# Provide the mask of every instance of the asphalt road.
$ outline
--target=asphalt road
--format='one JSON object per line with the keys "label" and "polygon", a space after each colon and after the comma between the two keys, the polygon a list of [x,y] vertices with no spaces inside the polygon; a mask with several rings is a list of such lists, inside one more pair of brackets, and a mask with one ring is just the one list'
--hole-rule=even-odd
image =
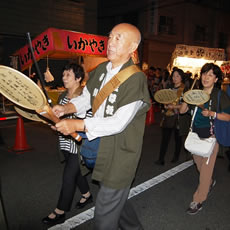
{"label": "asphalt road", "polygon": [[[211,195],[209,196],[202,209],[197,215],[191,216],[185,212],[191,200],[198,182],[198,175],[192,161],[185,161],[185,155],[181,154],[179,163],[174,164],[170,162],[173,152],[173,139],[169,142],[169,146],[165,166],[154,165],[154,161],[157,160],[161,135],[159,124],[160,117],[160,113],[155,113],[155,123],[150,125],[146,125],[142,155],[135,180],[133,184],[133,191],[131,200],[136,209],[145,230],[230,230],[230,172],[227,171],[228,165],[227,157],[217,159],[215,171],[215,176],[217,183]],[[5,146],[0,145],[0,163],[1,189],[2,200],[5,208],[6,215],[10,230],[42,230],[48,228],[41,223],[41,219],[49,213],[55,208],[58,197],[61,180],[63,166],[60,162],[58,154],[57,143],[57,137],[54,131],[44,124],[27,121],[24,122],[25,135],[26,142],[31,149],[22,153],[18,153],[11,150],[15,143],[16,127],[16,120],[7,122],[6,120],[0,124],[0,130],[6,144]],[[92,229],[92,221],[90,211],[94,206],[94,202],[86,207],[82,210],[78,210],[74,208],[75,203],[80,199],[79,191],[76,192],[72,209],[67,215],[67,221],[62,225],[55,226],[49,229],[70,229],[87,230]],[[87,176],[94,199],[98,190],[98,186],[91,182],[91,174]],[[2,209],[2,205],[0,205],[0,230],[5,229],[3,220]],[[83,220],[88,215],[89,220],[84,222]]]}

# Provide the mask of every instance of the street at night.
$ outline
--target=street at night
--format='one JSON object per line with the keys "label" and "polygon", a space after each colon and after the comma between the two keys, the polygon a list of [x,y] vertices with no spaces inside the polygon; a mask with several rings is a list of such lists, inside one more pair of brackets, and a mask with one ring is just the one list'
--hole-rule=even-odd
{"label": "street at night", "polygon": [[[230,0],[224,0],[135,0],[55,0],[37,1],[11,0],[1,1],[0,28],[0,230],[164,230],[230,230],[230,144],[229,140],[230,136]],[[86,160],[94,154],[97,161],[93,172],[82,163],[84,147]]]}
{"label": "street at night", "polygon": [[[229,213],[230,193],[228,163],[226,157],[217,159],[215,171],[216,185],[204,205],[202,210],[194,216],[189,215],[185,212],[190,202],[198,182],[198,174],[191,160],[185,161],[185,155],[181,154],[179,162],[175,164],[171,163],[173,145],[173,139],[170,141],[165,166],[159,166],[153,163],[157,160],[160,145],[161,133],[159,125],[161,114],[155,112],[154,124],[146,125],[142,155],[135,180],[132,186],[131,195],[131,200],[136,210],[145,230],[221,230],[230,230]],[[48,126],[41,123],[25,120],[24,124],[26,140],[31,149],[20,154],[8,149],[14,146],[17,120],[10,121],[2,121],[1,132],[7,146],[1,146],[0,163],[0,170],[2,186],[2,196],[8,223],[10,230],[34,230],[49,229],[41,223],[41,219],[49,213],[55,208],[58,197],[63,167],[59,160],[56,133]],[[69,229],[88,230],[92,229],[93,218],[93,209],[98,189],[98,184],[91,182],[91,173],[87,176],[94,199],[94,202],[80,210],[74,208],[75,204],[79,200],[80,196],[79,189],[76,192],[71,211],[67,215],[67,220],[63,224],[50,227],[51,230],[58,229]],[[3,217],[1,214],[1,222]]]}

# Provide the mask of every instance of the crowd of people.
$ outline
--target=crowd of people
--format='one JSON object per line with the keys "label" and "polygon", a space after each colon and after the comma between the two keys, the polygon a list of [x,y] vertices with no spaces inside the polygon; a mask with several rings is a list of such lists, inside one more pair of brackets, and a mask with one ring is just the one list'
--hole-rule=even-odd
{"label": "crowd of people", "polygon": [[[171,73],[166,69],[156,68],[152,66],[145,69],[145,73],[147,77],[148,85],[148,89],[150,93],[151,98],[154,104],[155,108],[159,108],[162,113],[162,120],[160,124],[162,131],[162,137],[160,146],[160,150],[159,154],[158,159],[155,163],[163,166],[165,163],[165,156],[167,152],[169,143],[171,139],[172,134],[174,134],[174,143],[175,147],[173,157],[171,161],[173,163],[177,163],[180,157],[180,153],[183,152],[183,156],[187,161],[190,157],[190,153],[184,148],[184,142],[189,130],[190,123],[191,119],[191,114],[187,113],[183,114],[180,114],[179,110],[182,102],[184,93],[189,90],[192,84],[191,73],[189,72],[185,72],[181,69],[174,67]],[[176,101],[172,104],[167,105],[165,104],[160,104],[153,98],[156,92],[163,89],[170,89],[176,92],[177,96]],[[198,78],[194,87],[196,89],[200,88],[200,81]]]}
{"label": "crowd of people", "polygon": [[[146,67],[143,67],[143,65],[142,64],[142,69],[144,68],[144,71],[147,77],[148,85],[148,87],[150,94],[152,100],[155,101],[154,99],[154,95],[158,90],[165,89],[172,87],[173,81],[172,76],[172,72],[171,75],[168,69],[163,69],[159,67],[155,68],[157,67],[152,66],[148,67],[148,64],[144,63],[146,64]],[[192,73],[190,72],[184,72],[183,70],[179,69],[179,71],[183,71],[182,75],[183,81],[183,83],[187,89],[191,86],[193,80],[191,79]],[[196,82],[195,87],[193,87],[197,89],[201,87],[200,83],[200,79],[199,78]],[[199,75],[195,74],[194,78],[195,78]],[[174,66],[173,71],[177,68],[175,67]]]}
{"label": "crowd of people", "polygon": [[[223,74],[219,66],[212,63],[207,63],[201,68],[200,75],[200,79],[197,81],[198,74],[194,77],[195,81],[191,81],[191,73],[184,73],[181,69],[174,67],[171,76],[167,70],[162,71],[161,77],[159,77],[159,67],[158,70],[151,66],[148,71],[144,70],[148,78],[148,87],[154,101],[154,95],[158,90],[165,89],[173,89],[177,94],[177,98],[173,103],[160,105],[163,116],[161,124],[162,130],[162,138],[160,146],[160,150],[158,159],[155,163],[159,165],[165,165],[165,157],[172,132],[174,132],[174,142],[175,148],[173,157],[171,162],[177,162],[180,156],[181,148],[184,144],[190,128],[190,125],[195,106],[187,104],[183,100],[183,94],[192,88],[201,89],[210,95],[210,99],[203,106],[203,108],[199,107],[192,126],[193,131],[201,138],[208,138],[214,135],[214,119],[230,121],[230,97],[223,91],[220,101],[221,113],[217,113],[217,96],[220,89],[221,91],[221,83],[223,79]],[[216,181],[213,177],[213,172],[216,159],[219,149],[219,145],[217,141],[207,165],[207,158],[194,154],[192,155],[195,164],[199,173],[199,184],[187,211],[188,214],[195,214],[202,209],[202,205],[216,183]],[[188,157],[189,152],[183,148],[184,151]],[[226,154],[229,160],[229,150],[227,150]]]}
{"label": "crowd of people", "polygon": [[[171,89],[175,91],[177,96],[175,102],[165,105],[159,105],[163,113],[161,125],[162,129],[162,138],[159,155],[156,164],[164,165],[167,148],[170,137],[174,132],[175,148],[172,163],[179,161],[181,149],[185,152],[184,142],[189,130],[191,119],[191,112],[195,108],[183,102],[183,94],[192,87],[189,73],[184,73],[182,69],[174,68],[171,74],[167,71],[152,67],[145,69],[145,75],[142,71],[132,72],[125,81],[117,87],[105,98],[99,94],[108,86],[112,87],[116,83],[111,83],[118,75],[133,65],[132,54],[137,48],[141,40],[141,33],[134,25],[122,23],[115,26],[111,31],[109,35],[107,53],[108,61],[101,64],[89,74],[89,79],[83,89],[79,86],[84,77],[80,66],[67,66],[63,72],[63,81],[67,90],[59,101],[59,105],[53,107],[54,114],[58,117],[65,117],[53,127],[60,133],[60,148],[65,157],[66,165],[63,174],[63,181],[59,199],[56,209],[41,221],[46,224],[56,224],[65,220],[65,212],[70,210],[75,187],[78,186],[83,198],[76,205],[80,207],[89,203],[92,199],[87,181],[81,174],[77,155],[79,149],[69,135],[75,132],[84,132],[90,141],[100,137],[100,143],[95,166],[92,173],[92,179],[99,182],[99,190],[95,199],[94,230],[143,229],[142,225],[128,197],[129,193],[141,155],[146,115],[151,103],[150,97],[154,101],[154,94],[161,89]],[[217,86],[221,77],[221,70],[217,65],[209,63],[201,68],[201,82],[194,87],[203,89],[210,95],[210,99],[204,106],[203,110],[199,108],[195,117],[194,128],[199,134],[207,131],[207,136],[214,135],[209,121],[210,117],[230,121],[230,99],[225,93],[221,100],[221,112],[216,114],[216,98]],[[217,142],[208,165],[204,163],[207,159],[193,154],[193,158],[199,172],[199,185],[187,210],[187,214],[195,214],[200,210],[210,191],[217,181],[213,178],[213,170],[219,146]],[[92,109],[93,117],[86,117],[87,112]],[[75,72],[75,67],[79,70]]]}

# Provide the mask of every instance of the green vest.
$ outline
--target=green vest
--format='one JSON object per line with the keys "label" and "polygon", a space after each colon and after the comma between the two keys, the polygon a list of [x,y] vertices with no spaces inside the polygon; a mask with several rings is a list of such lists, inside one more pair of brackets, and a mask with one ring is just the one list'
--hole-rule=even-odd
{"label": "green vest", "polygon": [[[95,167],[93,172],[92,179],[99,181],[106,186],[111,188],[118,189],[125,188],[131,185],[135,175],[136,170],[141,154],[145,124],[146,112],[148,111],[150,104],[149,94],[147,86],[147,79],[143,72],[139,72],[134,74],[112,93],[110,95],[107,99],[105,108],[104,117],[112,116],[119,108],[123,106],[138,100],[143,100],[147,105],[140,109],[125,130],[118,134],[102,137],[101,140]],[[91,95],[91,103],[96,95],[106,73],[106,66],[109,62],[105,62],[98,66],[94,71],[90,73],[90,79],[87,83],[87,88]],[[133,64],[131,59],[122,66],[121,70],[124,68]]]}

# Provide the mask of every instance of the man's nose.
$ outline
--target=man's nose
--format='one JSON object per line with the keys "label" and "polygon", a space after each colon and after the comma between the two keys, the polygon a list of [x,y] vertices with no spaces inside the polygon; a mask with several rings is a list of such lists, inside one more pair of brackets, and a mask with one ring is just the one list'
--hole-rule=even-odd
{"label": "man's nose", "polygon": [[108,42],[109,46],[112,46],[114,43],[115,39],[114,38],[110,38]]}

